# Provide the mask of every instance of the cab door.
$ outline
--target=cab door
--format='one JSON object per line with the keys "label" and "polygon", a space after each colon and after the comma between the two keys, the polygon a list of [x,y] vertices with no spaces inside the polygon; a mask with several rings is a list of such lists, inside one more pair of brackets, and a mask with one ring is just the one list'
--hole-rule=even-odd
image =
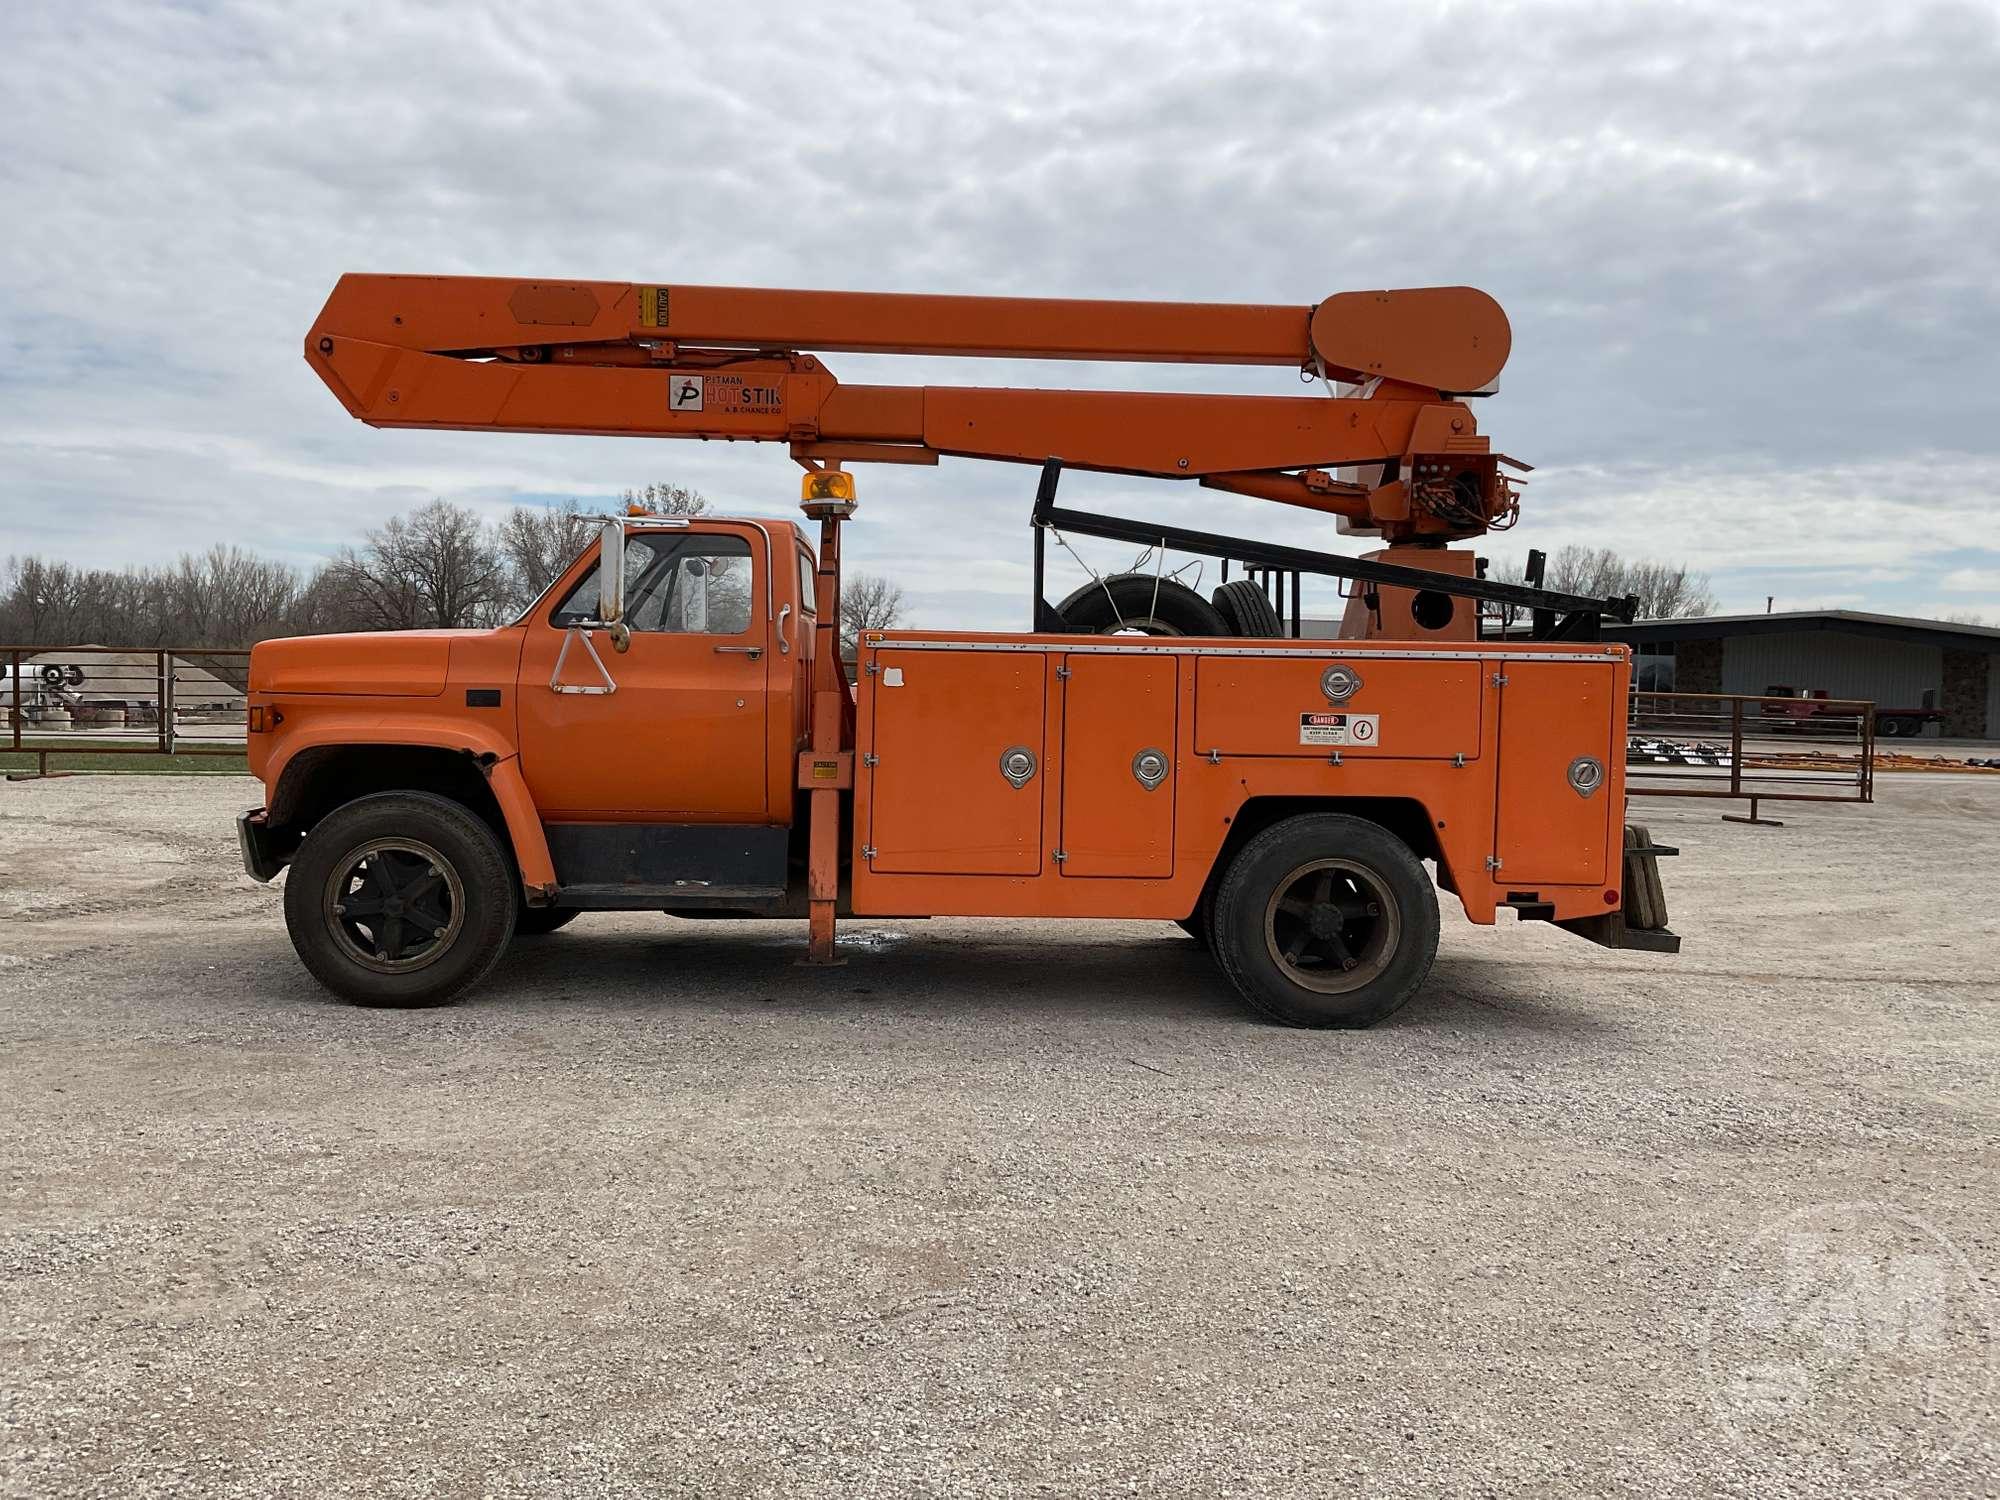
{"label": "cab door", "polygon": [[[567,626],[594,613],[598,590],[594,563],[553,606],[544,604],[529,622],[518,690],[521,757],[525,780],[545,821],[762,823],[769,814],[766,723],[770,658],[767,561],[762,535],[753,529],[634,531],[626,540],[628,651],[614,652],[607,632],[570,635]],[[604,688],[610,692],[562,692],[561,687]]]}

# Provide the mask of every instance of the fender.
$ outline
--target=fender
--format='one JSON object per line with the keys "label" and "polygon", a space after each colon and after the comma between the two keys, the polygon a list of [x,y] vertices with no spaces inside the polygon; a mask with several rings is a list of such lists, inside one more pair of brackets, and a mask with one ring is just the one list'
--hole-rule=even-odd
{"label": "fender", "polygon": [[295,700],[286,706],[308,721],[288,729],[255,770],[272,796],[287,770],[301,753],[312,750],[392,746],[437,749],[469,756],[487,780],[501,812],[530,904],[546,904],[556,890],[556,874],[539,815],[520,770],[518,750],[507,738],[479,724],[443,714],[410,714],[402,704],[392,713],[311,705]]}

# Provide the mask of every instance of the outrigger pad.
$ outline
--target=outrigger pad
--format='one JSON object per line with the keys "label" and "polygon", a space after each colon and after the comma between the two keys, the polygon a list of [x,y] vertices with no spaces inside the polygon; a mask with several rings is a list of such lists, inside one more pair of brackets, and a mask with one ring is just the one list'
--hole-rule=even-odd
{"label": "outrigger pad", "polygon": [[1679,853],[1676,849],[1655,844],[1646,825],[1626,824],[1624,832],[1624,858],[1623,919],[1628,928],[1646,932],[1663,932],[1669,927],[1669,916],[1658,864],[1659,858]]}

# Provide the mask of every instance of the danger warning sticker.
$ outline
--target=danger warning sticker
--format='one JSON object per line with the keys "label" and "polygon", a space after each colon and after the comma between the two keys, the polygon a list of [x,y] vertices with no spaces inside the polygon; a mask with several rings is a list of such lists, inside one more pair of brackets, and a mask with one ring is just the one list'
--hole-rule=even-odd
{"label": "danger warning sticker", "polygon": [[1300,744],[1315,746],[1373,746],[1379,743],[1380,728],[1379,715],[1326,712],[1306,712],[1300,714]]}

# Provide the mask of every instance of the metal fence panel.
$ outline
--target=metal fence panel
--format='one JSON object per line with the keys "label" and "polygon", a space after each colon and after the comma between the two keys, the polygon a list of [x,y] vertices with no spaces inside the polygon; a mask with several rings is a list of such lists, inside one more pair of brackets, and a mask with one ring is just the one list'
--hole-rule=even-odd
{"label": "metal fence panel", "polygon": [[1633,692],[1628,729],[1627,784],[1628,795],[1725,798],[1750,801],[1749,821],[1758,822],[1757,805],[1764,801],[1872,802],[1874,771],[1874,704],[1865,701],[1752,695]]}
{"label": "metal fence panel", "polygon": [[59,648],[0,646],[0,715],[5,731],[0,748],[40,755],[45,769],[47,754],[148,753],[187,755],[240,755],[246,746],[245,701],[249,654],[248,649],[75,647]]}

